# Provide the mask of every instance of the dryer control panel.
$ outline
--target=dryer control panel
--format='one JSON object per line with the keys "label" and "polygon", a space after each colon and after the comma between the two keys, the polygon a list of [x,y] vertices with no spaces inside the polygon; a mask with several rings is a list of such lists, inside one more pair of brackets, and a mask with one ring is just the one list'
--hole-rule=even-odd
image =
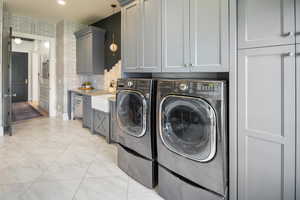
{"label": "dryer control panel", "polygon": [[191,96],[209,98],[218,99],[223,98],[224,94],[224,92],[226,89],[226,82],[224,81],[218,81],[196,80],[160,80],[158,83],[158,89],[161,96],[163,96],[166,94],[175,94]]}

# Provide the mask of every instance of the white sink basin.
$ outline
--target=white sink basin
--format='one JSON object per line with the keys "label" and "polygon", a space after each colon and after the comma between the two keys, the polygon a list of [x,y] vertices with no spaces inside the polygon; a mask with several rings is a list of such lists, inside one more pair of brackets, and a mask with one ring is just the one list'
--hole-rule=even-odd
{"label": "white sink basin", "polygon": [[111,94],[104,94],[106,95],[92,96],[92,107],[93,109],[108,113],[110,112],[109,107],[109,98],[113,97],[115,95]]}

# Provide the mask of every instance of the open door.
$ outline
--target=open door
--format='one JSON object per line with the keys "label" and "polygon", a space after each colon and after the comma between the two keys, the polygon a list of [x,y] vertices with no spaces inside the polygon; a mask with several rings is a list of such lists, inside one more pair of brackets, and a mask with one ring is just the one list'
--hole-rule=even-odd
{"label": "open door", "polygon": [[5,133],[7,133],[12,136],[12,97],[15,96],[12,92],[12,40],[12,27],[11,29],[10,27],[9,32],[3,32],[3,123],[5,131]]}

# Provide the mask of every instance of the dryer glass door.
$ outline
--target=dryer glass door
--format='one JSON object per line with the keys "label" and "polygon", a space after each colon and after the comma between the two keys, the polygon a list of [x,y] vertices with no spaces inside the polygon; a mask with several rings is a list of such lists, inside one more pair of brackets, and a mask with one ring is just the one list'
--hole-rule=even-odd
{"label": "dryer glass door", "polygon": [[127,134],[132,135],[130,136],[140,137],[144,136],[144,135],[146,131],[146,117],[147,105],[145,97],[140,93],[136,91],[123,90],[118,93],[117,98],[117,120],[119,128]]}
{"label": "dryer glass door", "polygon": [[163,143],[168,149],[180,155],[195,161],[204,162],[210,161],[216,155],[216,133],[217,129],[216,124],[216,115],[214,110],[207,101],[199,98],[171,95],[164,98],[160,105],[160,117],[159,122],[160,132],[160,136]]}

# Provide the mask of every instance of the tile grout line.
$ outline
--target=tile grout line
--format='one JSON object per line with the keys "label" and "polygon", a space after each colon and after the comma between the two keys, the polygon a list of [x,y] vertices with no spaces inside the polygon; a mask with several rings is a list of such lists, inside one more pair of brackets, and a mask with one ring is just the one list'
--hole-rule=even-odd
{"label": "tile grout line", "polygon": [[72,200],[75,200],[76,196],[76,195],[78,192],[80,188],[80,187],[85,179],[87,175],[88,171],[89,170],[91,166],[94,162],[96,158],[96,155],[94,159],[90,164],[89,164],[85,172],[85,173],[82,178],[76,190],[75,191],[74,195],[73,196]]}

